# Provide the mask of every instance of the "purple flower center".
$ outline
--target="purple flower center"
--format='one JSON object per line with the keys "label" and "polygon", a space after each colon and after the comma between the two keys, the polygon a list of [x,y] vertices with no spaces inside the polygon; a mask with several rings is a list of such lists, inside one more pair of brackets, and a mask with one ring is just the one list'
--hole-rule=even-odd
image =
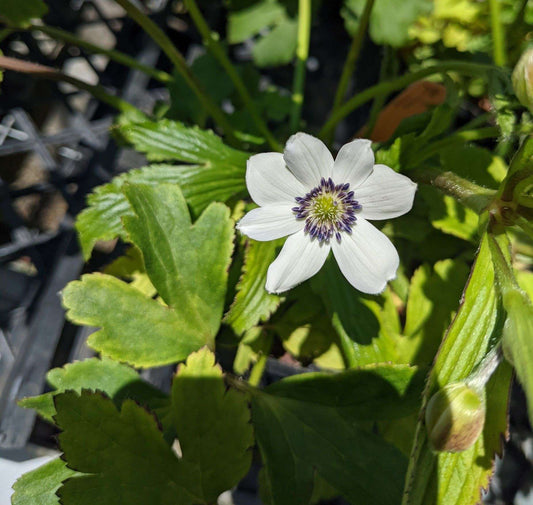
{"label": "purple flower center", "polygon": [[296,197],[295,200],[298,206],[291,208],[298,219],[305,219],[304,231],[321,242],[329,241],[334,234],[337,240],[341,242],[341,232],[351,233],[352,227],[356,220],[355,212],[363,207],[354,199],[354,192],[349,190],[349,183],[335,185],[331,178],[322,178],[319,185],[313,189],[303,197]]}

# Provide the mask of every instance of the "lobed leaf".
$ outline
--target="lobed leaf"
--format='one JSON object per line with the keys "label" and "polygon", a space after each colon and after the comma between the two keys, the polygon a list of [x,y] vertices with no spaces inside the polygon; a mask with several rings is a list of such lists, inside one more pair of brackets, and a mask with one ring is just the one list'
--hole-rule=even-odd
{"label": "lobed leaf", "polygon": [[68,466],[81,473],[67,480],[58,491],[62,505],[88,505],[94,503],[112,503],[118,505],[155,503],[159,505],[212,504],[222,492],[234,486],[247,472],[251,462],[250,448],[253,444],[253,434],[250,422],[250,412],[244,395],[234,390],[227,391],[220,367],[216,366],[214,355],[205,348],[188,357],[187,364],[180,367],[173,383],[170,408],[167,421],[177,439],[171,448],[163,436],[154,417],[131,400],[124,401],[119,411],[109,398],[86,391],[62,393],[55,398],[56,414],[55,419],[62,432],[58,438]]}
{"label": "lobed leaf", "polygon": [[221,204],[211,204],[193,225],[183,196],[177,186],[161,185],[157,188],[145,185],[129,185],[125,192],[136,215],[124,217],[125,227],[142,253],[147,273],[153,285],[167,305],[148,297],[134,287],[111,276],[100,274],[84,275],[81,280],[70,283],[64,291],[63,303],[68,310],[67,317],[74,322],[101,327],[100,331],[92,334],[88,341],[91,346],[103,354],[141,367],[158,366],[179,361],[206,344],[212,346],[221,321],[227,282],[227,272],[233,247],[233,225],[227,208]]}
{"label": "lobed leaf", "polygon": [[53,423],[53,417],[56,413],[54,402],[54,397],[68,390],[80,393],[84,390],[101,391],[111,398],[118,407],[124,399],[130,398],[141,404],[154,408],[164,403],[167,397],[160,391],[141,379],[138,373],[130,367],[104,357],[103,359],[93,358],[80,362],[67,364],[63,367],[50,370],[47,375],[47,382],[55,390],[35,397],[23,398],[17,403],[24,408],[33,408],[43,417]]}

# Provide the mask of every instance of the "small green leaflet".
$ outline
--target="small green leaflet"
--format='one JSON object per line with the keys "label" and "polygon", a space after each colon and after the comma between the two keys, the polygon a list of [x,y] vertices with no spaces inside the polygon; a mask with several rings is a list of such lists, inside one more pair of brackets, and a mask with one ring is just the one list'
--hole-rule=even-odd
{"label": "small green leaflet", "polygon": [[186,203],[179,187],[167,184],[154,187],[143,185],[129,185],[124,191],[136,216],[124,218],[125,228],[143,255],[146,271],[152,283],[167,306],[145,295],[134,287],[111,276],[100,274],[84,275],[81,280],[70,283],[64,290],[63,303],[68,310],[67,317],[73,322],[101,327],[100,331],[93,333],[89,339],[89,345],[103,354],[139,367],[158,366],[179,361],[206,344],[212,346],[221,321],[227,282],[227,272],[233,247],[233,223],[229,216],[229,209],[222,204],[212,203],[192,226]]}
{"label": "small green leaflet", "polygon": [[11,501],[12,505],[59,505],[59,499],[55,492],[60,488],[63,481],[78,474],[76,471],[67,468],[66,464],[62,459],[57,458],[32,471],[25,474],[17,480],[13,487],[15,492],[12,497]]}
{"label": "small green leaflet", "polygon": [[230,325],[237,335],[241,335],[260,322],[264,322],[276,309],[279,305],[281,300],[279,296],[268,293],[265,289],[266,276],[269,265],[274,261],[277,248],[281,241],[260,242],[248,240],[245,246],[244,265],[242,275],[236,288],[237,294],[229,310],[224,318],[224,322]]}
{"label": "small green leaflet", "polygon": [[[297,21],[289,17],[284,6],[276,0],[263,0],[243,9],[231,12],[228,18],[228,41],[232,44],[241,43],[256,35],[260,35],[252,49],[252,54],[255,64],[260,67],[288,64],[294,58],[297,39]],[[270,29],[267,33],[263,33],[266,29]]]}
{"label": "small green leaflet", "polygon": [[55,400],[57,413],[55,419],[62,432],[58,437],[68,466],[83,474],[67,480],[58,492],[63,505],[93,505],[97,503],[112,503],[116,505],[181,505],[212,504],[222,492],[234,486],[248,470],[251,460],[252,430],[245,396],[233,390],[227,392],[220,368],[214,365],[214,356],[205,348],[189,357],[186,366],[182,366],[174,380],[172,392],[172,423],[179,443],[178,456],[166,442],[153,416],[132,401],[126,399],[119,412],[112,401],[98,394],[68,392],[57,396]]}
{"label": "small green leaflet", "polygon": [[33,408],[43,417],[52,423],[55,414],[54,397],[68,390],[73,390],[79,393],[83,390],[101,391],[111,398],[118,407],[125,398],[131,398],[141,405],[145,405],[153,409],[168,401],[166,395],[141,379],[138,373],[130,367],[116,362],[107,358],[92,358],[84,361],[68,364],[61,368],[55,368],[47,373],[47,382],[55,390],[35,397],[21,399],[18,404],[25,408]]}
{"label": "small green leaflet", "polygon": [[[263,481],[274,505],[308,505],[313,489],[315,472],[355,505],[390,505],[399,503],[407,460],[401,453],[378,436],[363,428],[359,423],[379,419],[392,418],[408,414],[416,409],[421,386],[409,388],[415,369],[408,366],[377,365],[337,374],[316,373],[300,375],[280,381],[263,391],[252,394],[252,419],[264,464]],[[383,485],[383,475],[387,475],[387,486]]]}
{"label": "small green leaflet", "polygon": [[[420,422],[418,427],[406,482],[403,505],[472,505],[479,502],[481,489],[487,487],[491,473],[494,456],[501,450],[502,437],[507,431],[507,409],[511,371],[508,365],[502,364],[486,386],[487,411],[484,432],[470,449],[460,453],[433,453],[428,444],[425,426]],[[437,355],[424,396],[424,405],[438,388],[466,378],[501,334],[503,323],[502,311],[496,295],[494,273],[486,234],[483,239],[468,283],[463,294],[463,301],[455,318],[450,327]]]}
{"label": "small green leaflet", "polygon": [[32,19],[43,17],[47,12],[48,8],[43,0],[26,0],[22,1],[14,0],[0,0],[0,18],[2,18],[9,23],[8,24],[20,27],[25,27],[29,25]]}
{"label": "small green leaflet", "polygon": [[226,201],[231,197],[246,190],[244,177],[246,161],[250,154],[227,147],[214,133],[194,127],[187,127],[178,122],[162,120],[157,122],[129,123],[121,126],[118,132],[139,151],[145,153],[150,161],[177,161],[191,164],[156,164],[128,172],[97,188],[88,198],[88,207],[79,214],[76,224],[84,257],[88,259],[96,242],[100,240],[108,240],[118,237],[127,240],[127,235],[121,226],[121,217],[134,214],[122,191],[124,185],[140,183],[156,186],[162,183],[171,183],[180,184],[184,195],[194,215],[198,216],[212,201]]}
{"label": "small green leaflet", "polygon": [[[402,47],[409,39],[409,28],[419,16],[430,11],[432,7],[430,0],[406,0],[402,1],[401,8],[398,8],[397,0],[376,0],[371,13],[369,29],[371,38],[376,44],[385,45],[390,45],[394,47]],[[361,14],[364,8],[365,0],[345,0],[342,12],[348,32],[354,34],[357,29],[358,23],[358,18]]]}

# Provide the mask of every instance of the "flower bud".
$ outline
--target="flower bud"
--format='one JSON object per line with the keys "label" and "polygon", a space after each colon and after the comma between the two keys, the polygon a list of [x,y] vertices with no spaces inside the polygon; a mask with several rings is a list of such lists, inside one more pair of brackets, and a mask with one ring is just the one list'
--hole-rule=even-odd
{"label": "flower bud", "polygon": [[458,452],[466,450],[477,440],[483,429],[485,417],[485,401],[476,390],[464,383],[454,383],[446,386],[431,397],[426,408],[425,417],[428,436],[432,448],[437,451],[452,452]]}
{"label": "flower bud", "polygon": [[528,108],[533,114],[533,47],[532,47],[524,52],[516,65],[512,74],[512,81],[514,90],[517,97],[521,104]]}

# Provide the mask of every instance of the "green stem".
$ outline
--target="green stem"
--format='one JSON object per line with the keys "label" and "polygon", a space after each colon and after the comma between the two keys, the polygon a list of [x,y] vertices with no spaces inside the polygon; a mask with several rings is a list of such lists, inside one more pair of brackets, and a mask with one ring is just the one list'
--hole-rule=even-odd
{"label": "green stem", "polygon": [[496,191],[482,187],[449,171],[443,171],[432,168],[426,168],[422,169],[416,169],[409,172],[409,177],[417,182],[430,185],[437,188],[446,194],[453,197],[462,204],[480,214],[483,212],[494,198]]}
{"label": "green stem", "polygon": [[156,43],[167,56],[197,97],[214,121],[223,129],[225,134],[234,142],[238,142],[233,128],[220,108],[205,91],[202,85],[188,67],[184,58],[164,32],[145,14],[128,0],[115,0],[126,12]]}
{"label": "green stem", "polygon": [[453,71],[459,72],[466,75],[472,75],[476,76],[484,73],[493,68],[491,65],[457,61],[446,61],[400,77],[390,81],[377,84],[354,96],[334,112],[332,112],[319,134],[322,139],[326,138],[334,127],[345,117],[359,107],[370,100],[381,95],[387,95],[395,91],[403,88],[425,77],[432,75]]}
{"label": "green stem", "polygon": [[260,382],[268,360],[268,355],[265,353],[260,355],[257,361],[252,368],[248,381],[249,384],[256,387],[259,386]]}
{"label": "green stem", "polygon": [[218,33],[211,31],[195,0],[185,0],[185,4],[198,30],[202,36],[204,44],[211,52],[225,70],[233,83],[243,102],[249,112],[254,123],[273,149],[277,151],[282,151],[283,149],[273,136],[266,124],[260,116],[254,102],[249,93],[240,76],[231,62],[220,42]]}
{"label": "green stem", "polygon": [[500,0],[489,0],[493,48],[493,59],[495,64],[499,66],[506,66],[505,34],[503,28],[501,17]]}
{"label": "green stem", "polygon": [[366,0],[365,6],[362,14],[360,18],[358,27],[351,44],[342,72],[341,77],[336,92],[333,105],[332,112],[338,108],[344,99],[350,79],[355,70],[357,61],[368,25],[371,13],[375,0]]}
{"label": "green stem", "polygon": [[311,0],[299,0],[298,19],[298,34],[296,54],[296,60],[293,84],[292,103],[290,118],[290,131],[295,132],[299,127],[304,96],[306,65],[309,52],[310,35],[311,27]]}
{"label": "green stem", "polygon": [[91,43],[80,38],[69,32],[53,27],[45,25],[31,25],[28,29],[32,31],[38,31],[56,40],[80,47],[91,53],[105,55],[110,59],[135,70],[138,70],[151,77],[161,82],[166,84],[172,81],[172,76],[167,73],[143,64],[126,54],[112,49],[107,49]]}
{"label": "green stem", "polygon": [[146,118],[146,116],[137,108],[119,97],[110,94],[100,85],[93,85],[80,80],[50,67],[45,66],[8,57],[0,56],[0,68],[17,72],[29,74],[35,77],[40,77],[51,80],[69,83],[78,88],[86,91],[99,100],[113,107],[123,113],[135,116],[139,118]]}
{"label": "green stem", "polygon": [[339,319],[338,315],[335,313],[332,319],[332,325],[335,330],[338,337],[339,348],[341,352],[344,363],[346,369],[353,368],[357,367],[358,364],[357,355],[352,341],[345,331],[343,326]]}

